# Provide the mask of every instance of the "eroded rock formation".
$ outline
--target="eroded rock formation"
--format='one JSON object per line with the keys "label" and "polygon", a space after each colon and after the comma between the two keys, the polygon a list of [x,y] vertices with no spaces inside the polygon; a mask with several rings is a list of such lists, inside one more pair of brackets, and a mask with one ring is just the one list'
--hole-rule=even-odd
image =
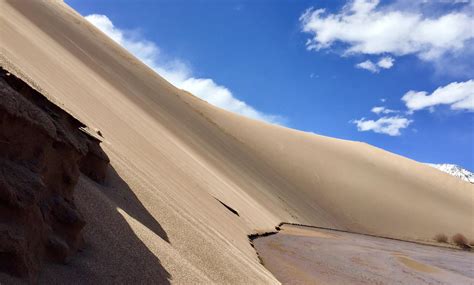
{"label": "eroded rock formation", "polygon": [[84,125],[18,78],[1,68],[0,73],[0,270],[33,281],[37,278],[42,262],[49,260],[55,262],[66,262],[77,250],[83,241],[81,231],[86,223],[74,203],[73,192],[81,171],[92,179],[100,183],[104,178],[109,159],[99,146],[100,141],[83,131]]}

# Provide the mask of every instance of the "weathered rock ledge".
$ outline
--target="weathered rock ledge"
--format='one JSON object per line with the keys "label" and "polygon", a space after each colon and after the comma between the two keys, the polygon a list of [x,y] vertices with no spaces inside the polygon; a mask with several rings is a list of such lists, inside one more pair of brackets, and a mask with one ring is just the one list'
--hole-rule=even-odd
{"label": "weathered rock ledge", "polygon": [[73,192],[81,172],[100,184],[104,179],[109,160],[107,156],[100,147],[100,141],[81,130],[85,126],[20,79],[0,67],[0,271],[25,278],[32,282],[36,280],[43,262],[48,261],[64,263],[79,249],[83,240],[81,232],[86,222],[74,203]]}

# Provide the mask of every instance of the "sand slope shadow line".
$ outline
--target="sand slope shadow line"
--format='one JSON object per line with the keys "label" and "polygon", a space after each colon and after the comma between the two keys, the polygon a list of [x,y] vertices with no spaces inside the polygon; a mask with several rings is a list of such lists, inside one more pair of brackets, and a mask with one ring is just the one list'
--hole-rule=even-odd
{"label": "sand slope shadow line", "polygon": [[110,166],[107,173],[105,184],[106,187],[103,187],[102,192],[103,193],[120,208],[133,218],[138,221],[161,238],[167,242],[170,243],[169,239],[165,231],[153,216],[147,210],[129,186],[120,176],[112,166]]}
{"label": "sand slope shadow line", "polygon": [[239,217],[240,217],[240,216],[237,210],[236,210],[229,206],[225,203],[218,199],[219,198],[214,197],[214,199],[215,199],[221,204],[228,210],[235,215]]}
{"label": "sand slope shadow line", "polygon": [[142,239],[147,233],[134,228],[118,208],[168,242],[166,233],[159,224],[143,206],[133,192],[110,165],[107,176],[108,187],[101,185],[82,175],[79,182],[75,197],[80,210],[84,213],[87,223],[84,234],[85,244],[81,252],[67,265],[48,264],[39,281],[45,284],[56,283],[55,280],[82,280],[81,282],[88,284],[107,284],[111,283],[132,284],[140,280],[145,283],[170,284],[171,274],[166,270],[157,256]]}

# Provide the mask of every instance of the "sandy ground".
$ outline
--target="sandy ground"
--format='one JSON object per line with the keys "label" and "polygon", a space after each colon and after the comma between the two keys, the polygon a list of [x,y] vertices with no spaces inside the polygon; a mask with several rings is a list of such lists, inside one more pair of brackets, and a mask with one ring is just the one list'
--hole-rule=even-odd
{"label": "sandy ground", "polygon": [[335,231],[304,227],[284,225],[279,233],[270,236],[258,238],[253,241],[256,249],[262,259],[265,266],[284,284],[474,284],[474,253],[455,249],[444,248],[388,239]]}
{"label": "sandy ground", "polygon": [[[246,236],[254,232],[271,230],[281,222],[292,222],[409,239],[430,240],[439,232],[450,236],[459,232],[474,240],[474,186],[417,162],[365,144],[320,136],[252,120],[214,107],[188,93],[174,87],[94,27],[61,1],[30,1],[0,0],[0,63],[92,129],[99,129],[104,137],[103,148],[111,160],[111,176],[106,186],[81,181],[76,192],[77,203],[87,217],[86,248],[68,265],[46,265],[41,280],[63,283],[73,279],[83,283],[158,280],[177,283],[232,283],[255,284],[278,283],[274,276],[260,264]],[[220,202],[239,212],[238,217]],[[135,268],[136,272],[131,273],[125,268]]]}

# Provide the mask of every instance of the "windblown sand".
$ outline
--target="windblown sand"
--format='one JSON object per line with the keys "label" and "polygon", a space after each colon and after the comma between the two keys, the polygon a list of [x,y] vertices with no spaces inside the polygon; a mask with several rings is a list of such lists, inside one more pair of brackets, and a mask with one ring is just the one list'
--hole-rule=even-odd
{"label": "windblown sand", "polygon": [[[104,137],[103,148],[112,161],[105,187],[82,177],[76,190],[76,202],[86,217],[85,248],[66,265],[46,264],[39,282],[51,283],[118,283],[138,281],[149,283],[232,283],[253,284],[278,283],[277,279],[260,263],[246,235],[260,231],[269,231],[281,222],[291,222],[408,239],[431,240],[438,232],[450,236],[459,232],[474,240],[474,186],[414,161],[365,144],[320,136],[252,120],[217,108],[171,85],[94,27],[61,1],[27,1],[1,0],[0,5],[0,63],[92,129],[99,129]],[[227,209],[219,201],[238,212],[239,217]],[[0,274],[0,281],[8,278]]]}

